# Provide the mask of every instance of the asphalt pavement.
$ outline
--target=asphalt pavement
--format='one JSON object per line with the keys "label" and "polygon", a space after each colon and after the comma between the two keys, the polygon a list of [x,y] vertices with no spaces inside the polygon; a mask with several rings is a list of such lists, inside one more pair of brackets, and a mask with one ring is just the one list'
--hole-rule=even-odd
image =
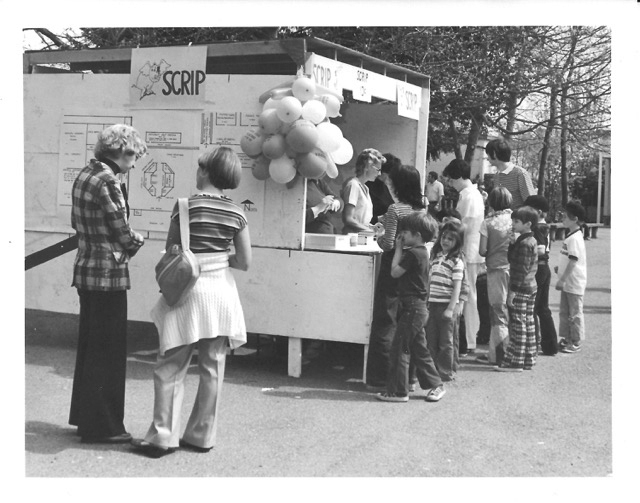
{"label": "asphalt pavement", "polygon": [[[27,310],[25,318],[25,441],[24,476],[35,481],[73,478],[110,479],[117,484],[124,480],[157,477],[223,478],[247,496],[253,486],[236,479],[250,477],[262,490],[303,480],[308,482],[295,492],[295,500],[308,501],[328,488],[321,479],[330,476],[339,486],[346,480],[358,488],[366,476],[378,496],[417,487],[429,491],[441,490],[456,481],[450,500],[503,496],[510,499],[515,489],[519,500],[539,501],[542,495],[553,497],[587,489],[591,495],[611,493],[630,468],[623,462],[614,466],[612,400],[611,230],[603,227],[596,238],[587,241],[589,279],[584,304],[587,337],[581,353],[539,357],[535,369],[520,374],[498,373],[488,366],[466,358],[455,382],[447,385],[447,395],[438,403],[426,403],[422,389],[412,394],[409,403],[380,403],[362,384],[362,345],[327,343],[321,355],[304,366],[300,379],[287,376],[286,340],[252,335],[249,344],[228,357],[218,425],[218,444],[208,455],[180,450],[156,461],[133,453],[128,445],[111,446],[81,444],[72,427],[67,424],[74,365],[78,316]],[[131,322],[130,328],[125,425],[136,438],[144,435],[151,420],[153,397],[152,371],[157,339],[153,325]],[[184,426],[197,386],[196,367],[189,371],[182,414]],[[552,289],[549,302],[557,325],[559,293]],[[557,262],[559,242],[552,245],[551,269]],[[68,499],[78,486],[66,484]],[[334,489],[336,495],[348,493]]]}

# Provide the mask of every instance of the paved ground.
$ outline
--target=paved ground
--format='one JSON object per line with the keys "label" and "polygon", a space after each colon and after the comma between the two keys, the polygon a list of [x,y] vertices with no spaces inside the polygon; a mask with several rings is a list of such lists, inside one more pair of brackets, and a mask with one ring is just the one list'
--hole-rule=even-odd
{"label": "paved ground", "polygon": [[[520,499],[539,501],[545,490],[556,497],[571,488],[611,494],[613,475],[628,473],[626,464],[612,464],[612,424],[611,231],[601,228],[598,239],[588,240],[589,284],[585,299],[587,340],[581,354],[541,357],[533,371],[520,374],[504,374],[468,360],[440,403],[426,403],[420,390],[405,404],[380,403],[363,390],[361,345],[329,344],[324,355],[304,367],[301,379],[288,377],[285,357],[279,356],[278,345],[263,339],[257,352],[255,338],[228,361],[218,428],[218,446],[206,455],[181,451],[157,461],[132,454],[127,446],[110,447],[80,444],[67,421],[74,364],[77,317],[37,311],[26,312],[25,433],[25,472],[27,477],[337,477],[409,477],[404,487],[439,488],[423,484],[426,477],[609,477],[593,488],[594,479],[570,479],[560,484],[520,479],[488,484],[489,479],[476,479],[455,487],[455,495],[496,496],[515,483]],[[153,394],[151,377],[156,335],[150,325],[132,322],[125,424],[134,436],[143,436],[151,418]],[[184,405],[191,405],[197,382],[194,367],[189,376]],[[552,289],[550,302],[557,322],[559,294]],[[393,490],[394,483],[380,486],[378,494]],[[552,269],[559,245],[553,244]]]}

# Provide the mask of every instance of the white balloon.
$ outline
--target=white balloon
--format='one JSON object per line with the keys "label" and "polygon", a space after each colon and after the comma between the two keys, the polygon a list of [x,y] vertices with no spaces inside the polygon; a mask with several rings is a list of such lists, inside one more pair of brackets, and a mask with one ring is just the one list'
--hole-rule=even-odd
{"label": "white balloon", "polygon": [[331,156],[331,154],[326,154],[327,160],[326,175],[333,179],[334,179],[338,176],[339,172],[337,167]]}
{"label": "white balloon", "polygon": [[333,160],[336,164],[343,165],[347,163],[352,159],[354,151],[352,145],[346,138],[342,138],[338,149],[330,153]]}
{"label": "white balloon", "polygon": [[273,98],[268,98],[264,104],[263,107],[263,111],[271,109],[276,109],[278,105],[279,101]]}
{"label": "white balloon", "polygon": [[288,96],[281,99],[278,104],[277,110],[277,114],[280,119],[281,120],[286,123],[291,123],[300,118],[302,110],[302,105],[300,101],[296,98],[292,96]]}
{"label": "white balloon", "polygon": [[342,132],[337,126],[327,121],[321,123],[316,126],[319,136],[317,147],[324,151],[330,153],[339,148],[340,142],[343,138]]}
{"label": "white balloon", "polygon": [[325,94],[320,97],[320,100],[325,106],[327,113],[326,112],[327,117],[333,118],[339,115],[340,106],[340,102],[338,98],[334,96],[329,94]]}
{"label": "white balloon", "polygon": [[269,174],[274,181],[281,184],[287,183],[295,177],[296,171],[294,164],[294,160],[285,155],[281,157],[273,160],[269,165]]}
{"label": "white balloon", "polygon": [[291,89],[293,93],[293,96],[297,98],[301,101],[306,101],[312,99],[316,91],[316,85],[314,81],[307,77],[302,76],[297,78],[293,83]]}
{"label": "white balloon", "polygon": [[302,118],[308,120],[314,124],[318,124],[324,120],[326,116],[327,111],[325,106],[320,101],[314,100],[309,100],[303,105],[302,110]]}

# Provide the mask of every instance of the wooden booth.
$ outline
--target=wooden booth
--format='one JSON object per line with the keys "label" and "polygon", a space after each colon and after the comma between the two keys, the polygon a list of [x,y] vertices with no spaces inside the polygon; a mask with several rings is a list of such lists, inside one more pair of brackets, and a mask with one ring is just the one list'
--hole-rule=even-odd
{"label": "wooden booth", "polygon": [[[149,313],[159,293],[153,273],[165,241],[170,212],[177,198],[194,192],[197,159],[202,150],[224,144],[237,150],[245,169],[240,187],[227,194],[243,207],[249,221],[253,250],[253,264],[248,272],[235,272],[249,332],[289,337],[289,376],[301,376],[301,339],[329,340],[363,344],[365,366],[372,315],[374,287],[380,250],[376,245],[343,246],[336,236],[336,246],[306,244],[304,229],[306,184],[300,175],[287,185],[252,177],[252,159],[242,152],[239,140],[256,125],[263,106],[258,98],[303,73],[323,88],[344,97],[339,116],[332,119],[353,146],[353,159],[339,168],[339,176],[329,181],[338,194],[343,181],[353,175],[356,155],[367,147],[393,153],[419,170],[424,182],[429,100],[429,77],[319,39],[305,38],[242,43],[222,43],[185,47],[26,52],[24,56],[25,220],[25,252],[28,256],[74,235],[70,222],[70,190],[76,175],[91,157],[95,135],[111,123],[131,123],[144,137],[150,151],[127,176],[132,227],[146,237],[146,243],[130,264],[132,288],[129,294],[129,319],[150,322]],[[74,255],[72,251],[25,271],[26,308],[77,314],[79,309],[76,291],[70,287]]]}

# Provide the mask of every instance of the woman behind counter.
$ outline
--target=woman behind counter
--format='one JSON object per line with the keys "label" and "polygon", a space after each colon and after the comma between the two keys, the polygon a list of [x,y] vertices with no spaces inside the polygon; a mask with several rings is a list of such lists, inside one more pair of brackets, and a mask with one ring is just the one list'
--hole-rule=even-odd
{"label": "woman behind counter", "polygon": [[383,164],[386,160],[380,152],[375,149],[369,148],[362,151],[357,158],[355,168],[355,176],[346,180],[342,189],[341,196],[344,202],[344,207],[342,215],[343,225],[343,234],[372,230],[373,205],[366,182],[375,180],[379,176]]}
{"label": "woman behind counter", "polygon": [[389,367],[391,346],[395,332],[398,303],[397,279],[391,278],[391,265],[393,257],[399,219],[417,210],[425,210],[425,206],[421,186],[420,174],[414,166],[402,165],[391,170],[389,174],[390,188],[397,201],[390,205],[386,213],[382,219],[384,231],[378,239],[378,244],[383,251],[378,279],[376,283],[372,324],[368,351],[366,383],[370,389],[381,390],[386,387],[387,372]]}
{"label": "woman behind counter", "polygon": [[[246,217],[240,208],[223,194],[223,190],[236,188],[240,184],[241,164],[236,154],[229,148],[221,147],[204,153],[198,158],[197,183],[198,193],[189,198],[190,248],[197,256],[201,267],[201,273],[193,289],[181,303],[170,308],[161,296],[150,314],[159,332],[160,347],[154,373],[154,386],[155,396],[153,420],[144,440],[132,440],[133,447],[146,456],[157,458],[174,452],[177,446],[201,453],[207,452],[215,445],[217,413],[224,375],[227,346],[234,349],[246,343],[246,331],[244,318],[234,278],[229,268],[247,271],[251,261],[251,246]],[[180,414],[184,391],[184,382],[193,353],[197,348],[198,354],[199,385],[194,405],[183,435],[180,438]],[[180,243],[180,223],[177,204],[172,213],[166,248]],[[228,254],[233,242],[235,254]]]}
{"label": "woman behind counter", "polygon": [[126,174],[146,151],[146,146],[135,129],[128,125],[118,124],[107,128],[99,134],[94,149],[95,157],[79,173],[72,187],[71,225],[77,231],[78,251],[75,259],[72,286],[76,286],[80,304],[78,349],[74,374],[69,423],[76,426],[83,443],[116,443],[129,442],[131,438],[124,425],[127,337],[127,291],[130,287],[128,263],[144,243],[143,236],[131,229],[128,220],[129,211],[125,187],[117,177],[121,174]]}

